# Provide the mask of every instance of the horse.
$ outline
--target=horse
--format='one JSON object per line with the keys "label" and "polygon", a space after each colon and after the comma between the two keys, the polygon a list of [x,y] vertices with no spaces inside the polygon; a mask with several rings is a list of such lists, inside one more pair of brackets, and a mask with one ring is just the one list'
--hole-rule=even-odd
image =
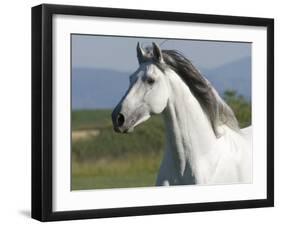
{"label": "horse", "polygon": [[135,127],[149,119],[153,115],[162,113],[164,121],[166,134],[166,144],[163,157],[156,181],[156,186],[187,185],[196,185],[252,183],[252,130],[251,126],[241,129],[233,112],[211,84],[182,53],[175,50],[161,50],[158,44],[152,42],[152,47],[144,49],[137,42],[137,58],[140,66],[130,77],[130,86],[111,114],[114,131],[121,133],[128,133],[133,132]]}

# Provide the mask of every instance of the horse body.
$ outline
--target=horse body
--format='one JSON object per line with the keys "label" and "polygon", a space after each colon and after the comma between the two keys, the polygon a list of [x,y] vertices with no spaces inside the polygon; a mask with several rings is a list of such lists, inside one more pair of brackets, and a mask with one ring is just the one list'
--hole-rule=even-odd
{"label": "horse body", "polygon": [[[180,78],[171,70],[168,75],[170,83],[170,87],[173,91],[169,99],[169,103],[163,113],[166,129],[166,147],[164,156],[157,179],[156,185],[198,184],[240,183],[251,182],[251,169],[242,166],[251,166],[251,143],[245,136],[242,131],[239,133],[222,124],[219,128],[221,135],[218,139],[214,133],[206,115],[196,98],[190,92]],[[248,130],[247,136],[250,135]]]}
{"label": "horse body", "polygon": [[194,67],[187,59],[172,51],[162,52],[158,46],[154,44],[153,51],[147,54],[137,45],[137,51],[140,67],[131,77],[130,86],[127,92],[113,111],[112,118],[115,130],[122,133],[132,132],[135,126],[145,121],[153,114],[162,114],[166,127],[166,147],[155,185],[215,184],[248,183],[252,182],[252,167],[251,128],[240,130],[233,112],[219,96],[210,84]]}

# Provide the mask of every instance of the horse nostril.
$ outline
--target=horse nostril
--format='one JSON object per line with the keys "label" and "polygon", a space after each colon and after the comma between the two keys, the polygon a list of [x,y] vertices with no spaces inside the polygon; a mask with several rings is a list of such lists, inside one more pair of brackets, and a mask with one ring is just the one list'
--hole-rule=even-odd
{"label": "horse nostril", "polygon": [[117,121],[117,126],[120,127],[124,124],[125,119],[123,114],[119,113],[117,116],[116,123]]}

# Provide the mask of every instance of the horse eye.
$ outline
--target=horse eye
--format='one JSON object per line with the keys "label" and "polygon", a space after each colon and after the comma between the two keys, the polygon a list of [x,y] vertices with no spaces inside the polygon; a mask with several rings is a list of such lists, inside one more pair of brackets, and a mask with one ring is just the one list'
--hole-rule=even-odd
{"label": "horse eye", "polygon": [[150,85],[154,84],[155,80],[153,78],[149,77],[147,79],[147,83]]}

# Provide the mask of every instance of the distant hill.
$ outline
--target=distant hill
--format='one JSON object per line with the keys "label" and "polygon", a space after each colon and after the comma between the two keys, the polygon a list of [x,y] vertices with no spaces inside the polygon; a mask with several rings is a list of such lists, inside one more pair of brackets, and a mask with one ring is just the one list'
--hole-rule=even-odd
{"label": "distant hill", "polygon": [[210,81],[221,95],[225,90],[236,90],[238,94],[244,96],[249,102],[251,99],[251,58],[247,57],[224,65],[214,69],[210,70],[203,70],[204,76]]}
{"label": "distant hill", "polygon": [[[91,108],[102,109],[113,108],[124,94],[128,87],[129,81],[128,77],[132,72],[121,72],[104,69],[96,69],[74,68],[72,75],[72,105],[73,109],[93,109]],[[213,85],[221,95],[226,90],[236,90],[238,94],[243,95],[247,100],[251,100],[251,58],[247,57],[234,62],[229,63],[211,70],[200,70],[203,74]]]}
{"label": "distant hill", "polygon": [[94,69],[74,68],[72,75],[72,109],[90,109],[94,108],[103,109],[111,108],[116,105],[125,92],[128,87],[129,82],[128,77],[130,73],[123,73],[121,72],[103,69]]}

